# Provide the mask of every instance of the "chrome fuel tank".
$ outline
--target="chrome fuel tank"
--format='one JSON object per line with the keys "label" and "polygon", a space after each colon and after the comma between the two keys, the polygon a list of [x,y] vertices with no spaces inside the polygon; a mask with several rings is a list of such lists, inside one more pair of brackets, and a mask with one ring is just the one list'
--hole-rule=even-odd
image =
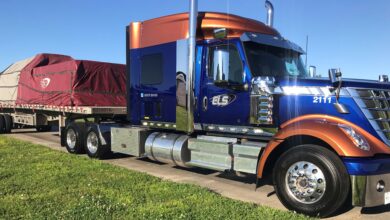
{"label": "chrome fuel tank", "polygon": [[150,134],[147,139],[145,145],[145,154],[149,159],[160,162],[167,163],[172,163],[176,166],[187,167],[186,162],[190,161],[190,153],[188,149],[188,135],[182,135],[170,133],[155,132]]}

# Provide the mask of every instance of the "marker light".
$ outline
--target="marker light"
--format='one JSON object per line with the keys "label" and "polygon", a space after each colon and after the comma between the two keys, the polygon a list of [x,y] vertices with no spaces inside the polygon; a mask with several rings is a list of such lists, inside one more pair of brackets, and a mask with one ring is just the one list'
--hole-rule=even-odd
{"label": "marker light", "polygon": [[362,150],[369,151],[370,149],[370,147],[368,143],[364,137],[356,132],[354,129],[349,126],[342,124],[337,125],[340,127],[345,134],[347,134],[352,141],[355,145],[357,147]]}
{"label": "marker light", "polygon": [[214,29],[213,32],[215,38],[217,39],[226,38],[228,35],[228,30],[225,28],[217,28],[219,29]]}

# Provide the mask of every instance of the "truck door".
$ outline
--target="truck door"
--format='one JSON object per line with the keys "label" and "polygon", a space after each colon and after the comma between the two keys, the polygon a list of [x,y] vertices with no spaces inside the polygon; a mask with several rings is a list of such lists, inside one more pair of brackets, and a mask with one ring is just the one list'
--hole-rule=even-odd
{"label": "truck door", "polygon": [[238,49],[238,45],[232,43],[230,44],[222,44],[209,46],[205,58],[206,68],[203,68],[202,75],[202,79],[201,94],[199,102],[200,110],[200,120],[203,125],[246,125],[249,120],[249,101],[250,103],[248,88],[248,84],[245,79],[243,60]]}

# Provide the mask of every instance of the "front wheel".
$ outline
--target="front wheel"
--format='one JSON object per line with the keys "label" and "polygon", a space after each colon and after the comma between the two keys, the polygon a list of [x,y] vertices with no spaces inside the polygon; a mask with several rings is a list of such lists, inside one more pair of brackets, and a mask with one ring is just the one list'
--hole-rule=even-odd
{"label": "front wheel", "polygon": [[277,161],[274,168],[273,177],[274,185],[277,196],[288,209],[294,210],[300,213],[312,216],[318,216],[325,217],[330,215],[337,211],[345,202],[349,194],[350,184],[349,176],[340,158],[333,152],[323,147],[315,145],[302,145],[293,148],[285,152]]}

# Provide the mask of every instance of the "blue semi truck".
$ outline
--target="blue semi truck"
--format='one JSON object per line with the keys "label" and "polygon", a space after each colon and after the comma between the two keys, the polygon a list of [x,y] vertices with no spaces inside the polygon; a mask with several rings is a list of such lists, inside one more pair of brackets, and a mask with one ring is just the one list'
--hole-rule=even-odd
{"label": "blue semi truck", "polygon": [[390,84],[385,76],[378,81],[343,79],[340,70],[334,69],[329,70],[329,78],[315,78],[308,74],[301,60],[304,51],[297,45],[287,40],[273,27],[273,5],[266,0],[267,16],[266,23],[229,14],[204,12],[197,12],[197,0],[190,0],[190,12],[163,17],[141,22],[133,22],[126,28],[127,86],[127,114],[110,117],[73,114],[67,118],[66,126],[62,128],[62,143],[70,153],[81,153],[85,151],[91,158],[103,158],[112,151],[185,167],[200,167],[220,171],[231,171],[255,174],[258,179],[271,177],[278,197],[287,208],[312,216],[330,216],[350,200],[354,206],[370,207],[390,204]]}

